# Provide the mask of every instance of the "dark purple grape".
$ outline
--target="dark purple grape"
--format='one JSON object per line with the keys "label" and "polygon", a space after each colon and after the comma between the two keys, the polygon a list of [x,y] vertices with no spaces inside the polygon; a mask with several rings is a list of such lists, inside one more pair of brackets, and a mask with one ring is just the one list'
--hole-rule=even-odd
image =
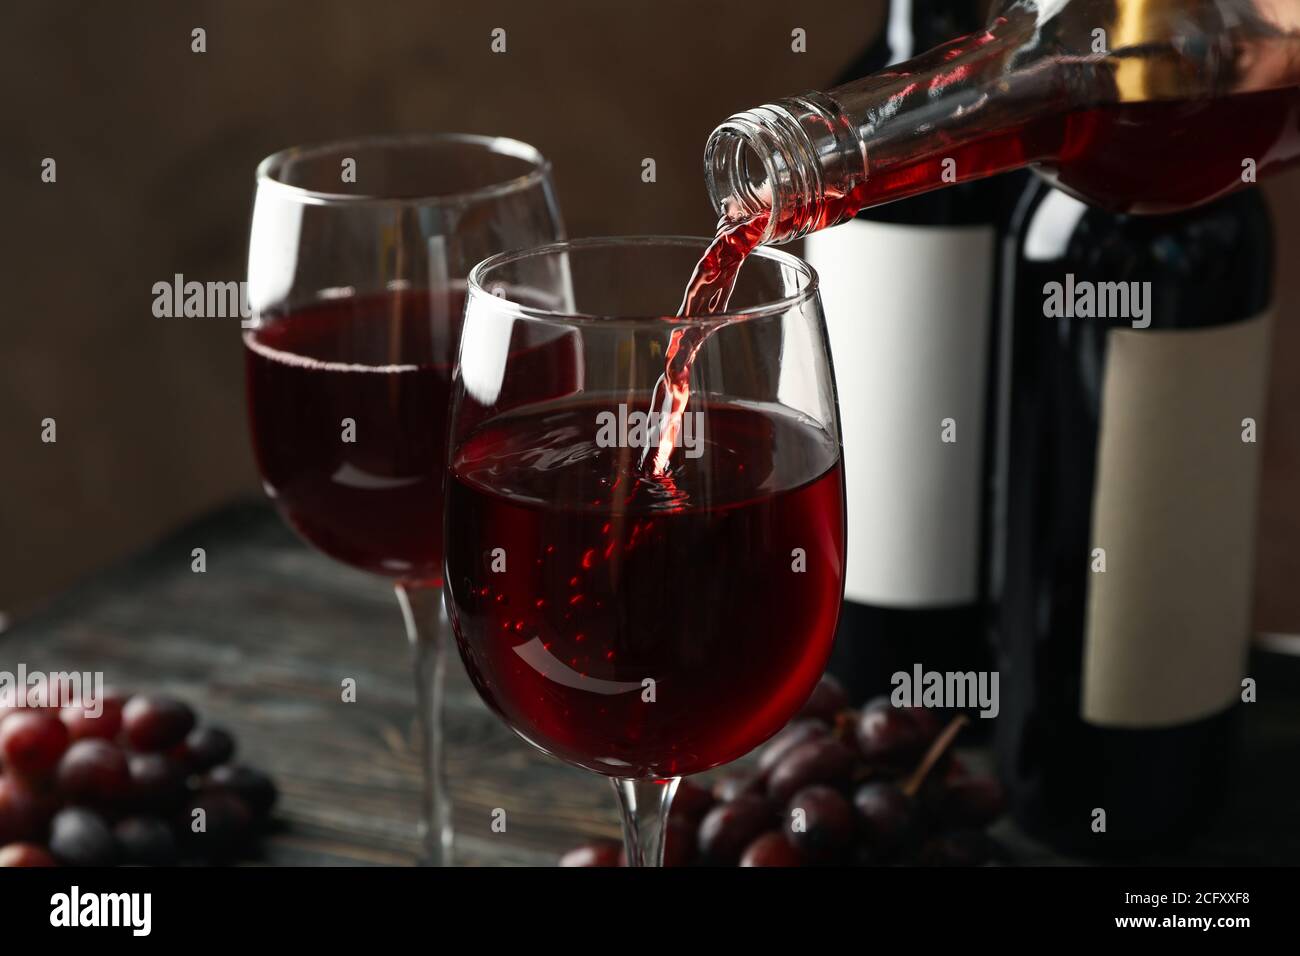
{"label": "dark purple grape", "polygon": [[220,765],[228,763],[234,754],[236,746],[234,736],[222,728],[213,726],[197,727],[190,733],[180,749],[186,766],[190,773],[204,773]]}
{"label": "dark purple grape", "polygon": [[712,793],[716,801],[725,803],[733,800],[737,797],[746,794],[760,796],[765,793],[766,783],[765,777],[760,775],[745,775],[733,774],[722,777],[715,781],[712,789]]}
{"label": "dark purple grape", "polygon": [[156,695],[136,695],[128,700],[123,710],[123,730],[131,748],[140,752],[156,752],[168,750],[182,743],[195,725],[194,711],[186,704],[173,698]]}
{"label": "dark purple grape", "polygon": [[137,816],[122,820],[114,828],[114,836],[127,862],[149,865],[162,866],[174,864],[179,858],[177,843],[172,830],[163,819],[153,816]]}
{"label": "dark purple grape", "polygon": [[703,816],[713,806],[715,799],[710,791],[683,778],[679,785],[670,808],[670,819],[681,821],[693,827],[698,825]]}
{"label": "dark purple grape", "polygon": [[0,776],[0,845],[34,840],[42,837],[53,811],[48,802],[15,776]]}
{"label": "dark purple grape", "polygon": [[278,791],[270,777],[258,770],[242,765],[227,765],[214,768],[206,779],[208,787],[230,791],[240,798],[259,819],[266,817],[278,799]]}
{"label": "dark purple grape", "polygon": [[42,779],[52,772],[68,747],[70,733],[55,713],[43,710],[22,710],[10,714],[0,725],[0,758],[8,772],[33,780]]}
{"label": "dark purple grape", "polygon": [[0,848],[0,868],[32,867],[54,867],[58,865],[55,859],[41,846],[31,843],[11,843]]}
{"label": "dark purple grape", "polygon": [[183,834],[187,848],[197,855],[209,860],[222,860],[236,854],[251,832],[254,815],[247,803],[233,792],[221,789],[205,789],[194,795],[187,804],[182,818]]}
{"label": "dark purple grape", "polygon": [[186,793],[186,768],[175,758],[157,753],[131,754],[127,761],[132,782],[132,802],[137,808],[159,811],[170,811],[176,809],[184,800]]}
{"label": "dark purple grape", "polygon": [[859,787],[854,796],[854,804],[861,820],[860,829],[865,845],[878,855],[885,856],[898,850],[914,836],[916,828],[916,810],[913,802],[896,784],[881,782],[868,782]]}
{"label": "dark purple grape", "polygon": [[736,866],[742,852],[757,836],[773,827],[777,821],[771,804],[764,798],[748,794],[741,794],[729,802],[717,805],[705,815],[700,825],[698,835],[698,848],[703,861],[711,865]]}
{"label": "dark purple grape", "polygon": [[851,707],[848,695],[838,680],[829,674],[824,674],[797,715],[798,718],[816,718],[832,726],[840,712]]}
{"label": "dark purple grape", "polygon": [[922,708],[895,708],[886,697],[879,697],[865,705],[856,727],[856,737],[860,753],[869,762],[895,766],[915,764],[943,728],[935,714]]}
{"label": "dark purple grape", "polygon": [[57,783],[61,795],[70,803],[104,807],[121,804],[130,798],[133,787],[126,756],[118,747],[107,741],[95,738],[89,738],[74,742],[64,755],[57,768]]}
{"label": "dark purple grape", "polygon": [[64,865],[96,867],[113,865],[117,861],[118,850],[114,836],[103,819],[92,811],[77,806],[60,811],[52,820],[49,847],[53,855]]}
{"label": "dark purple grape", "polygon": [[792,748],[772,769],[768,779],[767,788],[768,796],[783,806],[798,790],[817,784],[840,786],[848,783],[858,760],[849,748],[834,738],[824,737],[807,741]]}
{"label": "dark purple grape", "polygon": [[[812,863],[830,863],[847,857],[853,849],[858,824],[852,805],[836,790],[823,784],[800,789],[791,799],[787,811],[786,839]],[[802,826],[797,826],[796,810],[803,810]]]}
{"label": "dark purple grape", "polygon": [[989,777],[965,777],[950,780],[938,788],[931,799],[934,813],[945,826],[956,827],[983,828],[1002,815],[1006,806],[1003,788],[996,779]]}
{"label": "dark purple grape", "polygon": [[819,719],[811,718],[797,718],[789,723],[765,745],[759,755],[758,766],[761,772],[767,773],[793,748],[807,741],[827,736],[830,729],[828,725]]}
{"label": "dark purple grape", "polygon": [[780,831],[770,831],[763,834],[750,843],[742,855],[739,866],[744,867],[799,867],[805,865],[805,861],[800,851],[790,844]]}
{"label": "dark purple grape", "polygon": [[562,867],[615,867],[619,865],[622,843],[612,840],[596,840],[567,851],[560,859],[558,865]]}
{"label": "dark purple grape", "polygon": [[931,838],[923,845],[918,858],[919,864],[927,866],[977,866],[990,861],[995,856],[996,844],[982,830],[962,829],[948,832]]}

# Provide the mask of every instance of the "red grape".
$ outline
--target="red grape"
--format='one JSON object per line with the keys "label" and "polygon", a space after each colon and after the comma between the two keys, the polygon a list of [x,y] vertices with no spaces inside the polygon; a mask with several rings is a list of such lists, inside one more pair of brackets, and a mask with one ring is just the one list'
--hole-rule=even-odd
{"label": "red grape", "polygon": [[31,779],[41,779],[53,770],[68,747],[69,737],[68,730],[57,717],[46,711],[25,710],[10,714],[0,727],[0,755],[9,771]]}
{"label": "red grape", "polygon": [[807,741],[794,747],[774,766],[768,779],[767,790],[770,797],[783,805],[800,789],[815,784],[840,785],[848,783],[857,764],[856,757],[848,747],[833,738],[824,737]]}
{"label": "red grape", "polygon": [[117,736],[122,726],[123,701],[117,697],[106,695],[102,699],[102,712],[97,716],[90,715],[84,707],[65,707],[60,712],[60,718],[69,731],[72,740],[95,738],[111,740]]}
{"label": "red grape", "polygon": [[52,813],[49,802],[31,790],[18,778],[8,775],[0,777],[0,845],[35,839],[42,835]]}
{"label": "red grape", "polygon": [[183,742],[195,724],[195,714],[189,706],[173,698],[156,695],[136,695],[127,702],[123,710],[123,728],[129,744],[135,751],[146,752],[165,751]]}
{"label": "red grape", "polygon": [[558,865],[562,867],[615,867],[619,865],[622,843],[612,840],[596,840],[568,851],[561,858]]}
{"label": "red grape", "polygon": [[715,802],[713,794],[705,788],[684,779],[679,785],[670,808],[670,819],[681,821],[695,827]]}
{"label": "red grape", "polygon": [[60,792],[69,802],[94,806],[116,805],[129,799],[134,788],[125,754],[113,744],[104,740],[90,738],[77,741],[67,750],[58,766],[57,779]]}
{"label": "red grape", "polygon": [[896,766],[915,763],[942,729],[939,719],[932,713],[922,708],[907,707],[903,708],[894,707],[886,697],[873,699],[864,707],[856,729],[857,744],[865,760]]}
{"label": "red grape", "polygon": [[705,815],[699,827],[698,848],[705,862],[713,865],[732,866],[737,863],[742,852],[758,835],[772,828],[776,821],[772,806],[765,798],[743,793],[730,802],[717,805]]}
{"label": "red grape", "polygon": [[[853,848],[857,825],[853,809],[845,798],[836,790],[823,785],[814,785],[800,790],[791,798],[787,815],[786,839],[813,863],[830,863],[847,856]],[[793,815],[796,810],[803,810],[802,828],[795,828]]]}
{"label": "red grape", "polygon": [[186,793],[186,769],[176,758],[150,752],[149,754],[133,754],[127,759],[132,785],[132,801],[136,807],[154,810],[173,810],[181,803]]}
{"label": "red grape", "polygon": [[747,794],[760,796],[765,793],[766,781],[765,777],[761,775],[746,775],[732,774],[717,779],[712,788],[712,794],[717,802],[728,802],[743,794]]}
{"label": "red grape", "polygon": [[811,718],[797,718],[788,724],[763,747],[758,760],[758,766],[761,772],[768,772],[794,747],[809,740],[826,736],[830,729],[828,725],[819,719]]}
{"label": "red grape", "polygon": [[58,862],[41,846],[31,843],[12,843],[0,848],[0,868],[27,867],[56,867]]}
{"label": "red grape", "polygon": [[780,831],[769,831],[751,842],[742,856],[739,865],[743,867],[802,867],[806,862],[799,850],[792,846]]}
{"label": "red grape", "polygon": [[886,855],[899,849],[913,836],[916,822],[915,808],[912,800],[894,783],[870,782],[859,787],[854,796],[854,803],[862,822],[861,828],[867,847],[877,854]]}
{"label": "red grape", "polygon": [[839,681],[829,674],[825,674],[815,686],[797,716],[801,718],[815,718],[833,725],[839,713],[851,707],[849,697]]}

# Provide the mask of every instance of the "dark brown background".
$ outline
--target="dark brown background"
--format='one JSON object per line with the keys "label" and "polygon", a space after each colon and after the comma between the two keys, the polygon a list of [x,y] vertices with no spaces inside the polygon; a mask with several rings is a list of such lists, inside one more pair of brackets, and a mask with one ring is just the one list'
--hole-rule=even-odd
{"label": "dark brown background", "polygon": [[[75,3],[7,2],[0,45],[3,310],[0,314],[0,610],[21,614],[93,567],[141,547],[184,519],[257,485],[245,431],[240,343],[234,320],[153,318],[151,286],[179,272],[198,281],[242,278],[254,167],[261,157],[287,145],[366,133],[444,130],[507,134],[534,143],[553,160],[569,234],[706,233],[712,225],[699,162],[705,138],[719,118],[778,95],[824,85],[866,43],[879,18],[876,3],[770,0],[741,3],[494,0],[490,3],[370,2]],[[1266,592],[1260,625],[1300,630],[1300,605],[1287,557],[1300,539],[1300,510],[1295,503],[1300,454],[1300,274],[1283,267],[1279,277],[1278,357],[1268,431],[1260,575]],[[1300,172],[1270,184],[1285,264],[1300,247]],[[47,155],[58,160],[58,183],[40,183],[40,162]],[[40,420],[57,418],[58,444],[40,443]],[[206,28],[208,52],[190,53],[190,30]],[[490,53],[490,30],[507,29],[507,53]],[[807,30],[808,53],[790,52],[790,31]],[[640,181],[645,156],[657,160],[657,183]]]}

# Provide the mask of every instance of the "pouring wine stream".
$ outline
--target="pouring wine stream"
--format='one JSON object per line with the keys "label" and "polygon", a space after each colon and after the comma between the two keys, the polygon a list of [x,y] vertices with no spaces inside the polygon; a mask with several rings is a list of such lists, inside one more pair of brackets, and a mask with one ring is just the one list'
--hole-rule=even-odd
{"label": "pouring wine stream", "polygon": [[[726,214],[720,219],[715,237],[698,262],[689,281],[677,315],[681,318],[713,315],[726,310],[741,267],[748,256],[762,242],[769,216],[764,212],[750,217],[734,218]],[[696,354],[716,327],[689,325],[672,331],[665,357],[665,371],[656,382],[651,401],[651,410],[658,408],[660,426],[657,446],[653,442],[654,429],[642,451],[640,470],[656,477],[664,477],[667,473],[672,453],[680,433],[683,414],[690,395],[690,370]]]}

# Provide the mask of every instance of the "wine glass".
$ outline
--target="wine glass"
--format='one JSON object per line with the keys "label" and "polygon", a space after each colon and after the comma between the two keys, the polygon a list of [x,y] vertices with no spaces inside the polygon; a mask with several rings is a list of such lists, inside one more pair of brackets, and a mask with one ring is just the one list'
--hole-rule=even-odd
{"label": "wine glass", "polygon": [[[846,530],[834,381],[814,271],[799,259],[767,247],[750,256],[727,311],[706,318],[673,319],[685,281],[708,242],[682,238],[613,238],[576,241],[496,255],[471,271],[459,361],[453,375],[446,513],[446,595],[458,649],[479,695],[524,739],[548,754],[611,778],[620,801],[629,864],[662,865],[666,818],[679,778],[737,759],[777,732],[802,705],[827,664],[842,598]],[[694,326],[703,334],[689,374],[691,392],[667,469],[659,475],[641,464],[652,397],[672,331]]]}
{"label": "wine glass", "polygon": [[469,268],[490,254],[561,238],[562,226],[547,163],[531,145],[500,137],[448,134],[369,138],[284,150],[259,164],[249,247],[248,302],[252,316],[244,333],[248,408],[254,450],[267,492],[290,525],[313,546],[339,561],[393,580],[414,656],[424,783],[422,822],[423,864],[451,865],[451,811],[444,787],[441,706],[446,641],[442,591],[442,497],[446,458],[446,415]]}

